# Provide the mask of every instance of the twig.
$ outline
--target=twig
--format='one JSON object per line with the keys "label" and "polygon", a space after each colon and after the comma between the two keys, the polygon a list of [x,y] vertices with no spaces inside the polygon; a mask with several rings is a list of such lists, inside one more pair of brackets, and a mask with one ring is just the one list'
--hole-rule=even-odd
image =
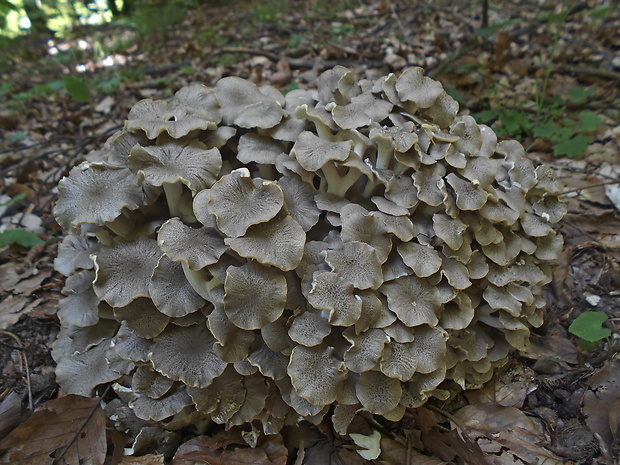
{"label": "twig", "polygon": [[580,192],[587,189],[591,189],[607,185],[618,184],[619,184],[619,180],[611,180],[613,181],[609,181],[582,187],[566,191],[563,192],[559,194],[559,196],[566,195],[571,193]]}
{"label": "twig", "polygon": [[573,66],[562,64],[558,64],[553,67],[553,71],[556,71],[570,73],[586,75],[608,79],[620,80],[620,72],[605,69],[581,66]]}
{"label": "twig", "polygon": [[234,54],[232,53],[247,54],[257,56],[263,56],[274,62],[278,62],[281,57],[278,55],[265,51],[247,48],[230,47],[226,47],[218,50],[211,54],[211,57],[217,56],[223,54]]}
{"label": "twig", "polygon": [[391,14],[392,16],[395,20],[407,45],[411,45],[411,39],[410,35],[404,26],[393,5],[390,5]]}
{"label": "twig", "polygon": [[464,426],[460,420],[451,414],[439,408],[429,404],[428,404],[423,407],[430,409],[428,410],[430,410],[440,414],[446,418],[451,421],[459,428],[464,431],[468,428]]}
{"label": "twig", "polygon": [[26,377],[29,406],[30,411],[34,410],[33,396],[32,393],[30,373],[28,360],[25,349],[24,345],[19,337],[13,333],[6,330],[0,330],[0,334],[3,334],[12,338],[15,340],[18,346],[18,350],[20,350],[24,365],[24,369]]}

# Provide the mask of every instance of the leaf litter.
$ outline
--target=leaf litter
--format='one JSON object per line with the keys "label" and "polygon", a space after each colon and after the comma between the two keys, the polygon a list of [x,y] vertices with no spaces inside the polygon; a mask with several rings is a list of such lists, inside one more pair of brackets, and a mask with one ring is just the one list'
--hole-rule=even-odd
{"label": "leaf litter", "polygon": [[[597,22],[594,13],[608,1],[582,2],[561,30],[548,81],[549,97],[564,100],[562,112],[573,112],[574,129],[584,130],[585,158],[553,158],[554,142],[536,135],[531,122],[555,30],[546,18],[560,10],[515,0],[489,10],[489,29],[476,33],[481,7],[440,2],[428,8],[412,2],[382,0],[347,6],[334,14],[312,12],[304,1],[299,8],[283,9],[279,21],[266,21],[228,6],[205,6],[192,11],[179,27],[141,42],[130,29],[118,34],[138,44],[114,60],[130,65],[107,72],[94,55],[83,64],[20,60],[20,66],[0,70],[4,82],[15,83],[12,93],[16,95],[50,79],[60,80],[71,68],[82,64],[91,73],[68,93],[32,97],[11,113],[0,113],[2,188],[15,198],[21,191],[29,194],[2,212],[2,223],[34,233],[45,243],[34,247],[15,242],[0,248],[0,328],[12,335],[0,335],[0,401],[0,445],[18,461],[42,447],[36,437],[52,440],[49,427],[71,417],[65,398],[81,408],[75,422],[90,426],[85,437],[69,442],[81,426],[63,426],[47,454],[73,451],[84,443],[100,456],[102,449],[112,464],[206,463],[221,464],[370,464],[357,451],[369,445],[376,464],[554,464],[568,461],[612,465],[619,457],[620,394],[618,386],[620,254],[620,226],[618,210],[620,125],[611,116],[617,106],[619,70],[606,68],[606,58],[617,52],[617,13]],[[93,423],[83,413],[92,407],[101,419],[96,400],[70,396],[46,401],[56,395],[49,349],[56,330],[55,303],[61,296],[62,279],[51,268],[60,233],[50,214],[56,182],[74,164],[117,129],[131,104],[140,98],[169,96],[192,81],[210,84],[229,74],[288,89],[315,86],[321,70],[339,63],[371,78],[420,64],[473,113],[495,112],[494,128],[511,132],[531,147],[531,160],[550,162],[564,183],[568,213],[560,227],[566,241],[564,256],[554,266],[554,282],[544,291],[549,311],[544,326],[533,337],[533,343],[480,390],[454,395],[442,402],[413,410],[397,425],[362,415],[349,430],[372,440],[365,442],[335,435],[328,423],[285,430],[279,438],[258,438],[257,448],[249,448],[240,429],[210,432],[209,436],[177,438],[182,445],[166,457],[155,448],[141,457],[124,456],[123,448],[132,446],[132,438]],[[606,315],[598,328],[612,331],[594,347],[587,348],[567,328],[592,310]],[[562,128],[544,123],[537,134],[556,138]],[[29,401],[39,406],[28,420],[16,415]],[[95,75],[117,89],[111,93],[92,84]],[[139,79],[114,80],[119,70],[139,73]],[[103,26],[85,41],[91,43],[110,26]],[[83,105],[88,91],[93,106]],[[7,446],[10,437],[21,438]]]}

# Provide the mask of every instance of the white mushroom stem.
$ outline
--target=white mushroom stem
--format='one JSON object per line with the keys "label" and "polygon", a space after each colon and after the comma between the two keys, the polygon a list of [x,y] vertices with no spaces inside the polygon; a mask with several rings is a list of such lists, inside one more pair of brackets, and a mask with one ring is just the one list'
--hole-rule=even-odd
{"label": "white mushroom stem", "polygon": [[395,158],[394,159],[394,165],[392,168],[393,173],[394,171],[394,176],[398,176],[401,175],[410,168],[410,167],[400,162]]}
{"label": "white mushroom stem", "polygon": [[163,183],[163,186],[169,210],[171,217],[181,217],[180,206],[181,198],[183,190],[181,183]]}
{"label": "white mushroom stem", "polygon": [[278,174],[274,166],[275,165],[263,164],[259,164],[258,166],[261,179],[262,178],[268,180],[274,180],[278,178]]}
{"label": "white mushroom stem", "polygon": [[391,144],[380,141],[377,145],[378,145],[378,150],[376,162],[376,168],[382,170],[389,169],[390,162],[393,158],[393,147]]}
{"label": "white mushroom stem", "polygon": [[376,176],[374,181],[373,179],[368,179],[368,180],[361,195],[363,198],[370,199],[373,195],[375,189],[380,183],[376,181]]}
{"label": "white mushroom stem", "polygon": [[104,245],[108,246],[112,245],[113,239],[111,234],[109,230],[104,229],[100,229],[94,233],[96,238]]}
{"label": "white mushroom stem", "polygon": [[196,292],[202,297],[215,305],[217,303],[217,299],[212,296],[211,291],[215,288],[224,284],[221,281],[214,277],[208,280],[208,275],[203,270],[191,270],[187,262],[183,261],[182,265],[184,273],[187,279]]}
{"label": "white mushroom stem", "polygon": [[333,162],[329,161],[321,168],[325,177],[327,185],[327,193],[329,193],[344,197],[349,188],[357,181],[362,173],[359,171],[352,168],[349,168],[345,176],[340,174],[336,166]]}
{"label": "white mushroom stem", "polygon": [[135,223],[123,214],[121,215],[111,222],[107,222],[106,225],[110,230],[119,236],[123,236],[124,237],[130,233],[135,227]]}
{"label": "white mushroom stem", "polygon": [[163,183],[163,186],[170,214],[171,217],[178,217],[183,221],[187,223],[195,223],[197,220],[193,213],[192,205],[191,201],[188,205],[184,205],[183,200],[183,184],[179,182],[173,183]]}

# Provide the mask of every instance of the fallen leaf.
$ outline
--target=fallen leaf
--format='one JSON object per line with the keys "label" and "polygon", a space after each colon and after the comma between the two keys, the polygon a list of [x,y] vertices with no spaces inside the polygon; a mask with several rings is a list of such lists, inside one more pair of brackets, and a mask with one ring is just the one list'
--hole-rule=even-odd
{"label": "fallen leaf", "polygon": [[0,404],[0,437],[4,437],[19,424],[22,413],[22,397],[14,391],[12,391],[4,398]]}
{"label": "fallen leaf", "polygon": [[620,360],[614,360],[605,364],[602,368],[592,375],[588,382],[590,389],[585,393],[583,411],[586,416],[586,424],[592,431],[600,436],[609,450],[614,440],[612,432],[616,433],[617,424],[610,425],[610,408],[620,397]]}
{"label": "fallen leaf", "polygon": [[518,361],[514,361],[503,368],[487,383],[481,389],[464,392],[470,403],[474,404],[485,403],[496,403],[505,407],[515,407],[519,408],[523,406],[526,396],[536,389],[536,383],[534,382],[535,374],[531,368],[527,367]]}
{"label": "fallen leaf", "polygon": [[28,298],[23,296],[15,297],[17,296],[10,295],[0,303],[0,329],[5,329],[17,322],[21,316],[25,312],[24,310],[29,302]]}
{"label": "fallen leaf", "polygon": [[212,465],[286,465],[288,454],[281,435],[261,437],[256,448],[249,448],[242,439],[238,429],[217,434],[213,437],[199,436],[181,445],[178,449],[170,465],[193,465],[197,462]]}
{"label": "fallen leaf", "polygon": [[105,415],[99,404],[99,399],[74,395],[67,396],[49,401],[33,413],[31,417],[15,429],[0,442],[1,459],[15,465],[50,465],[53,461],[54,465],[103,465],[106,454]]}
{"label": "fallen leaf", "polygon": [[164,465],[164,458],[163,454],[150,454],[145,456],[135,457],[127,456],[121,461],[119,465]]}

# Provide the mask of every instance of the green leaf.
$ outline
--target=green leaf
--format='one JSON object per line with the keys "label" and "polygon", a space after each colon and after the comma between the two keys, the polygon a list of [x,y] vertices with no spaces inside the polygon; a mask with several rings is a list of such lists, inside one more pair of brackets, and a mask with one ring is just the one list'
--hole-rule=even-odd
{"label": "green leaf", "polygon": [[3,203],[0,203],[0,207],[3,207],[12,204],[25,198],[27,193],[23,192]]}
{"label": "green leaf", "polygon": [[25,247],[31,247],[37,245],[43,244],[45,242],[40,238],[33,232],[22,229],[16,229],[14,230],[7,230],[0,233],[0,247],[15,243]]}
{"label": "green leaf", "polygon": [[553,147],[554,155],[559,156],[566,156],[572,158],[576,157],[580,155],[585,151],[592,139],[591,137],[586,136],[582,134],[578,134],[570,139],[563,142],[557,144]]}
{"label": "green leaf", "polygon": [[501,114],[501,111],[497,109],[487,109],[489,110],[484,110],[476,114],[476,120],[486,124],[492,123],[498,119]]}
{"label": "green leaf", "polygon": [[517,135],[521,134],[522,130],[527,130],[531,129],[531,123],[523,112],[511,110],[504,113],[500,118],[507,132],[512,135]]}
{"label": "green leaf", "polygon": [[491,36],[496,32],[501,29],[509,26],[514,24],[518,24],[519,20],[514,19],[506,21],[500,23],[483,28],[478,29],[478,33],[482,38],[487,38]]}
{"label": "green leaf", "polygon": [[534,136],[547,140],[552,141],[556,141],[556,139],[562,132],[563,128],[550,121],[547,121],[535,127],[533,132]]}
{"label": "green leaf", "polygon": [[90,92],[88,87],[84,81],[78,77],[69,75],[62,76],[62,79],[65,87],[70,96],[75,100],[81,103],[90,103]]}
{"label": "green leaf", "polygon": [[602,19],[603,18],[611,11],[610,7],[605,5],[599,5],[590,11],[589,14],[592,18],[598,19]]}
{"label": "green leaf", "polygon": [[461,104],[465,104],[466,100],[464,96],[454,87],[446,87],[445,90],[448,95]]}
{"label": "green leaf", "polygon": [[596,113],[588,111],[583,111],[578,114],[579,123],[577,129],[581,132],[592,132],[597,130],[604,121],[601,117],[599,117]]}
{"label": "green leaf", "polygon": [[573,321],[569,327],[569,332],[586,341],[591,342],[596,342],[608,337],[611,336],[611,329],[603,327],[602,324],[608,319],[608,315],[606,313],[599,311],[586,311],[580,315]]}
{"label": "green leaf", "polygon": [[581,103],[587,100],[587,98],[591,96],[596,93],[595,89],[588,87],[580,87],[573,89],[568,90],[568,95],[571,102],[577,103]]}

